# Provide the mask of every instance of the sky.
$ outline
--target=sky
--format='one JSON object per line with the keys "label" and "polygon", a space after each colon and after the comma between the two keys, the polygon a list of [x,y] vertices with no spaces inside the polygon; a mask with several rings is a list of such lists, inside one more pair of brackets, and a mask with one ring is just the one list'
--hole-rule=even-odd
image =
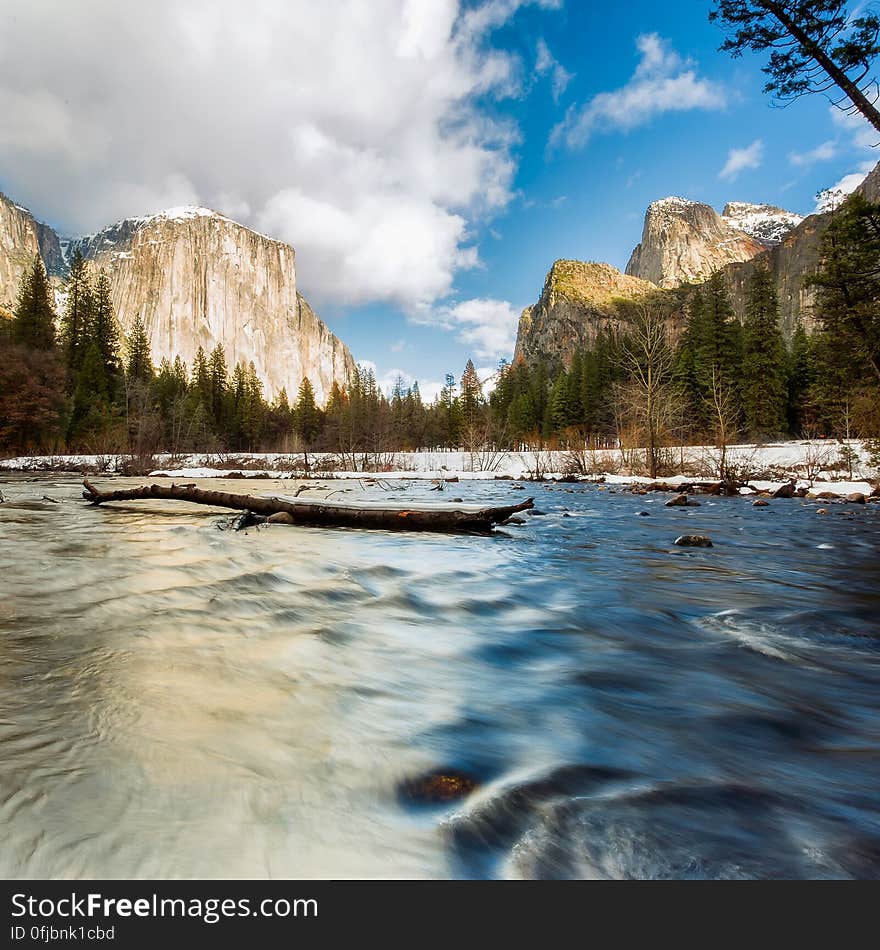
{"label": "sky", "polygon": [[66,236],[93,232],[121,218],[186,204],[205,205],[296,247],[298,287],[321,316],[388,389],[399,375],[431,398],[450,372],[459,377],[469,357],[488,381],[501,358],[511,358],[519,312],[538,299],[547,272],[555,259],[604,260],[622,269],[640,236],[645,207],[658,198],[675,194],[721,207],[729,200],[768,202],[802,214],[815,210],[818,192],[832,186],[851,189],[880,157],[865,122],[840,114],[819,96],[778,109],[762,91],[761,56],[733,59],[717,50],[724,36],[706,17],[711,1],[596,3],[573,0],[231,0],[153,0],[148,4],[121,4],[116,0],[0,0],[0,189]]}

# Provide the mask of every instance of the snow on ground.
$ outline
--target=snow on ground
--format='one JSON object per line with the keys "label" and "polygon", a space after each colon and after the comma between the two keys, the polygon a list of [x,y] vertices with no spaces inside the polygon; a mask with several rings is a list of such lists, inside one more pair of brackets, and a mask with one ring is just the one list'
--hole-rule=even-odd
{"label": "snow on ground", "polygon": [[[381,472],[354,468],[349,455],[340,466],[340,457],[329,454],[309,454],[309,473],[314,477],[345,479],[431,479],[558,478],[576,471],[589,480],[603,480],[609,484],[646,484],[656,480],[629,471],[635,454],[614,449],[574,452],[554,451],[494,453],[436,452],[383,454]],[[757,490],[770,490],[791,479],[815,492],[828,491],[843,494],[859,491],[869,495],[880,472],[869,467],[864,445],[856,440],[846,443],[857,455],[852,471],[839,460],[844,443],[824,440],[728,446],[727,458],[736,478]],[[166,475],[178,479],[225,478],[236,472],[248,478],[301,478],[305,468],[302,456],[267,453],[249,453],[235,455],[197,454],[182,456],[154,455],[152,477]],[[22,457],[0,461],[0,470],[37,472],[88,471],[99,474],[120,474],[127,460],[124,456],[77,455]],[[716,477],[719,450],[706,445],[673,449],[675,462],[687,473],[656,479],[671,485]]]}

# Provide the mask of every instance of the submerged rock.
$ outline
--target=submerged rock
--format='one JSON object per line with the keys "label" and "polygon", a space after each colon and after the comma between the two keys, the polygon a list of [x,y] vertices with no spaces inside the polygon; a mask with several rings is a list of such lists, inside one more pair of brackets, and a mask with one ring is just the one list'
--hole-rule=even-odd
{"label": "submerged rock", "polygon": [[753,502],[753,507],[766,507],[770,505],[766,500],[758,499]]}
{"label": "submerged rock", "polygon": [[477,787],[478,783],[472,776],[454,769],[433,772],[402,782],[397,792],[402,799],[419,804],[434,804],[455,801],[465,797]]}
{"label": "submerged rock", "polygon": [[674,544],[678,546],[695,547],[713,547],[713,543],[710,537],[699,535],[682,535],[675,539]]}

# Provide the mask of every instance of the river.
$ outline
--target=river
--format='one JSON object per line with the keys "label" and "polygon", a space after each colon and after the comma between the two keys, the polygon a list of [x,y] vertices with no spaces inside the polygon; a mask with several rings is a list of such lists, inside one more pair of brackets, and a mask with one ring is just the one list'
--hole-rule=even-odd
{"label": "river", "polygon": [[[675,878],[870,877],[880,875],[880,504],[854,506],[779,500],[757,509],[745,498],[703,498],[700,508],[665,508],[663,494],[641,496],[594,485],[534,485],[515,492],[511,482],[449,483],[443,496],[508,504],[534,493],[540,514],[486,537],[272,527],[233,532],[223,512],[164,501],[93,508],[81,501],[75,476],[5,476],[0,483],[0,875],[6,878],[349,877]],[[407,781],[436,772],[466,775],[477,786],[463,798],[429,803],[407,795]],[[204,484],[233,491],[291,492],[290,482],[213,480]],[[709,534],[714,548],[676,548],[671,542],[682,533]],[[436,499],[426,483],[414,483],[392,499]],[[388,497],[376,486],[365,497]]]}

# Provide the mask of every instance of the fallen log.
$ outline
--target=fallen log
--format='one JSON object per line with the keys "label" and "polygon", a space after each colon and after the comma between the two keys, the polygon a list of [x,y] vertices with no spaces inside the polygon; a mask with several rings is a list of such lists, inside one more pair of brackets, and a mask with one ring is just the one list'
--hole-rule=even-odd
{"label": "fallen log", "polygon": [[514,505],[495,507],[464,506],[460,507],[376,506],[360,506],[299,501],[271,496],[246,495],[198,488],[193,485],[172,485],[151,484],[129,489],[101,491],[84,478],[83,498],[96,506],[108,502],[153,499],[168,499],[250,512],[266,517],[282,512],[291,515],[293,525],[325,527],[348,527],[391,530],[454,532],[487,532],[516,513],[535,507],[532,497]]}

